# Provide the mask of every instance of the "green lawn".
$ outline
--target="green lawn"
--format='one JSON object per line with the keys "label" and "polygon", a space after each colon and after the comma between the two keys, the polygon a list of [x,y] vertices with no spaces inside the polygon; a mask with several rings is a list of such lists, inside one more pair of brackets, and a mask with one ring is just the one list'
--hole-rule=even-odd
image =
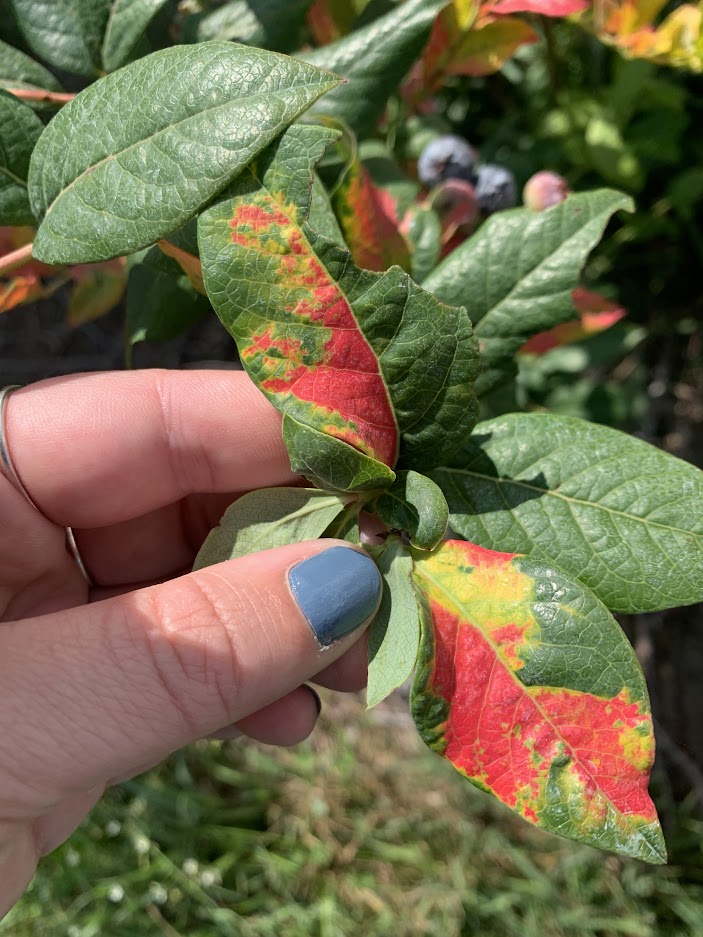
{"label": "green lawn", "polygon": [[174,757],[160,769],[113,790],[71,840],[44,862],[29,893],[0,927],[0,937],[313,937],[460,937],[573,937],[623,935],[635,937],[703,937],[703,826],[680,815],[669,840],[683,866],[650,867],[633,860],[621,860],[535,831],[475,789],[419,743],[396,704],[366,715],[360,700],[325,697],[325,717],[311,741],[287,752],[244,743],[204,743]]}

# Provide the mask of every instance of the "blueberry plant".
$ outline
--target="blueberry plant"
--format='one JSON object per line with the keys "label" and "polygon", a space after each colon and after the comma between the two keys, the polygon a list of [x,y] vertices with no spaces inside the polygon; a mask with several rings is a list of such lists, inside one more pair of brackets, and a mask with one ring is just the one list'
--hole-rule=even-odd
{"label": "blueberry plant", "polygon": [[[368,705],[375,705],[412,676],[411,712],[423,740],[472,782],[543,829],[650,862],[665,861],[665,844],[647,787],[655,745],[647,691],[635,654],[612,614],[649,611],[703,600],[703,476],[698,469],[617,430],[546,412],[512,412],[479,423],[479,397],[513,379],[518,353],[564,340],[564,331],[598,315],[598,329],[623,314],[578,285],[583,264],[615,214],[632,210],[631,199],[609,188],[569,195],[565,180],[547,169],[528,181],[520,209],[516,179],[506,167],[482,162],[473,142],[439,133],[423,143],[416,166],[394,161],[388,113],[415,106],[448,75],[494,72],[521,45],[537,38],[531,16],[577,15],[614,45],[625,29],[578,0],[499,0],[479,6],[456,0],[407,0],[399,4],[306,2],[168,4],[162,0],[10,0],[16,27],[0,50],[0,225],[32,229],[0,263],[4,275],[39,263],[39,275],[81,279],[80,270],[126,268],[129,341],[176,334],[211,306],[234,339],[245,370],[280,413],[291,464],[304,486],[253,491],[232,504],[200,550],[195,568],[302,539],[340,537],[370,552],[384,577],[383,601],[370,631]],[[35,58],[92,82],[74,96]]]}

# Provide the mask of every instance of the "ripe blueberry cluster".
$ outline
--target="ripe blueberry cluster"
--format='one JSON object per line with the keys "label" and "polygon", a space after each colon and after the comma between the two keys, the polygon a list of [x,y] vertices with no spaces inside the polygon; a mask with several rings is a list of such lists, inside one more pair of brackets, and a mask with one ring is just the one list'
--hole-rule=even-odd
{"label": "ripe blueberry cluster", "polygon": [[[442,135],[429,142],[422,151],[417,162],[418,179],[430,189],[442,186],[450,180],[460,180],[464,185],[473,187],[477,205],[481,215],[485,216],[515,207],[518,200],[518,192],[515,177],[508,168],[495,164],[480,164],[476,150],[465,139],[456,135]],[[568,194],[567,184],[559,175],[549,171],[543,171],[535,174],[527,183],[523,191],[523,200],[526,207],[536,211],[544,210],[564,200]]]}

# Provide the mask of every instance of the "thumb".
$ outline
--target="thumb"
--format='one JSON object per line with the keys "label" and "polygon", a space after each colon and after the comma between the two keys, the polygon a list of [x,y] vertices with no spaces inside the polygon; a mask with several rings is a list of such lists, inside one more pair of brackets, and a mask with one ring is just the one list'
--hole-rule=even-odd
{"label": "thumb", "polygon": [[[340,541],[323,540],[289,545],[216,565],[165,583],[88,606],[38,618],[8,623],[0,628],[0,737],[12,755],[12,778],[25,780],[20,800],[40,800],[28,809],[47,809],[55,800],[102,784],[136,764],[156,762],[174,750],[242,718],[277,700],[323,669],[347,650],[374,614],[380,601],[381,577],[371,558]],[[0,792],[7,794],[0,764]]]}

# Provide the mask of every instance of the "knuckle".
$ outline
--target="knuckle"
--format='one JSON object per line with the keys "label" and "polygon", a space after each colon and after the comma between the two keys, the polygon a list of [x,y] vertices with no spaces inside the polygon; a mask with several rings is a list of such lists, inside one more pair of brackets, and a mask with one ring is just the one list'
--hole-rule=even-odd
{"label": "knuckle", "polygon": [[243,602],[242,595],[229,595],[218,580],[213,583],[202,577],[185,577],[165,587],[150,590],[148,615],[150,624],[145,631],[146,653],[157,683],[188,724],[194,728],[201,710],[211,710],[217,704],[228,718],[235,711],[238,689],[242,681],[242,667],[232,624],[235,607],[240,615]]}

